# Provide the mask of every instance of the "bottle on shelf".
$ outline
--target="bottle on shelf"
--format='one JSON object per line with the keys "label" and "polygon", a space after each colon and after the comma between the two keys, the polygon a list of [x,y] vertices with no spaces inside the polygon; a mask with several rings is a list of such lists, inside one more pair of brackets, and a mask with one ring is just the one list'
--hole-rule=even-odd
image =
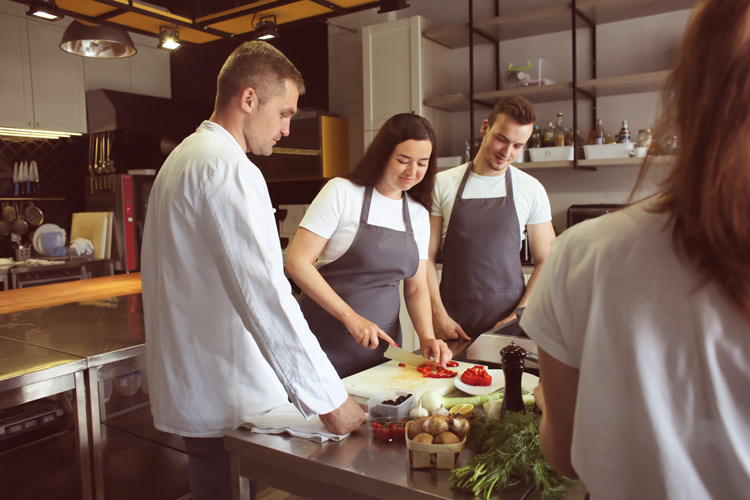
{"label": "bottle on shelf", "polygon": [[598,145],[605,144],[607,141],[606,134],[603,127],[601,119],[598,119],[596,127],[594,131],[594,144]]}
{"label": "bottle on shelf", "polygon": [[532,134],[528,142],[528,148],[537,148],[541,147],[542,141],[542,135],[541,130],[538,124],[535,124]]}
{"label": "bottle on shelf", "polygon": [[618,134],[617,141],[619,143],[631,143],[631,134],[629,129],[627,120],[623,120],[621,128]]}
{"label": "bottle on shelf", "polygon": [[554,140],[554,124],[550,121],[545,129],[543,134],[542,147],[552,147],[555,145]]}
{"label": "bottle on shelf", "polygon": [[557,116],[557,122],[553,130],[553,136],[554,146],[558,147],[565,146],[565,135],[566,137],[565,129],[563,125],[563,113],[558,111]]}

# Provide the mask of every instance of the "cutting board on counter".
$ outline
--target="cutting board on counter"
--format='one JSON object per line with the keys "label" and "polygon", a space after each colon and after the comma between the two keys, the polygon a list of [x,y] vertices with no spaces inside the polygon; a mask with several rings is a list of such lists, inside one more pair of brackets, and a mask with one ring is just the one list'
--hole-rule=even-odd
{"label": "cutting board on counter", "polygon": [[72,220],[70,237],[71,241],[76,238],[84,238],[90,240],[94,246],[94,251],[93,258],[98,259],[111,258],[111,249],[112,227],[113,216],[112,212],[80,212],[72,214]]}
{"label": "cutting board on counter", "polygon": [[[431,390],[444,396],[455,389],[453,378],[440,379],[434,378],[426,378],[412,366],[400,367],[397,361],[392,360],[342,379],[347,392],[353,396],[369,399],[385,389],[394,388],[419,394]],[[458,376],[468,368],[475,366],[475,363],[459,362],[459,366],[450,369],[458,372]]]}

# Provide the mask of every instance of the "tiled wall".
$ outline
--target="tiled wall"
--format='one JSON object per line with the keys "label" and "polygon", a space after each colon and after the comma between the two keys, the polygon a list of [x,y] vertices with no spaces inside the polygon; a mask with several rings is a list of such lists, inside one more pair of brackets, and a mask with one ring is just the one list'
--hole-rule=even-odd
{"label": "tiled wall", "polygon": [[[12,174],[14,162],[35,160],[38,165],[40,181],[40,198],[65,198],[61,201],[42,200],[34,202],[44,213],[45,222],[55,223],[69,232],[71,213],[84,210],[83,188],[84,178],[87,174],[88,136],[83,136],[66,139],[48,140],[20,140],[5,138],[0,138],[0,198],[11,198],[13,193]],[[13,255],[10,236],[0,237],[0,257],[9,257]],[[27,242],[31,231],[22,238]]]}

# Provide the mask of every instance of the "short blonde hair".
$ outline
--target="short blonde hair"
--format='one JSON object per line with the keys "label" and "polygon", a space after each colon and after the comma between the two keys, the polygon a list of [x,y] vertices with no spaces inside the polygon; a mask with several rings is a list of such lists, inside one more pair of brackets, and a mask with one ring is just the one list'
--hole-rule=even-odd
{"label": "short blonde hair", "polygon": [[217,110],[225,109],[230,103],[232,98],[247,87],[252,87],[257,93],[260,103],[263,104],[272,97],[283,93],[285,80],[289,80],[297,86],[300,95],[304,94],[305,89],[302,75],[283,53],[266,42],[256,40],[242,43],[230,54],[221,69],[217,79],[217,90],[215,104]]}

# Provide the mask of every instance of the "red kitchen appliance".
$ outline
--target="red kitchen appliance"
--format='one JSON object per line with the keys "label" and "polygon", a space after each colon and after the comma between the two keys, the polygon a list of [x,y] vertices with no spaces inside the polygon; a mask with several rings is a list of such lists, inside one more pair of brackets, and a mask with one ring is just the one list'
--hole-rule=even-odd
{"label": "red kitchen appliance", "polygon": [[155,176],[120,174],[98,176],[90,176],[85,179],[85,206],[87,211],[112,212],[114,216],[112,231],[112,257],[114,264],[114,270],[122,272],[130,272],[139,270],[139,254],[148,199],[153,181]]}

